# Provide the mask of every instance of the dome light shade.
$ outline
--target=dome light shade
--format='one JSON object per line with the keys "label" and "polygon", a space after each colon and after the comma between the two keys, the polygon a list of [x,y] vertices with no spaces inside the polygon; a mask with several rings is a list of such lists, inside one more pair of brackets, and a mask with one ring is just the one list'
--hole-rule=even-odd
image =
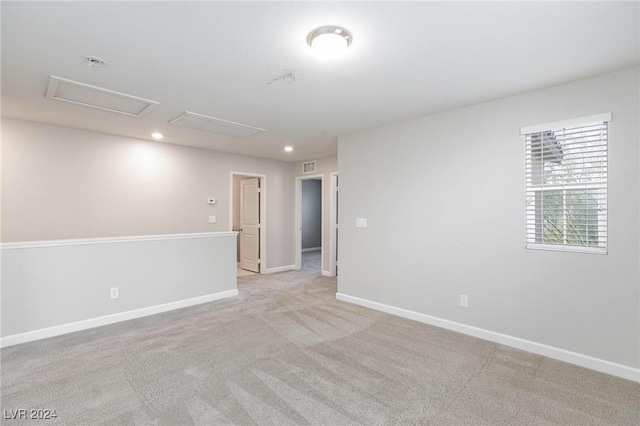
{"label": "dome light shade", "polygon": [[343,51],[352,43],[352,36],[350,32],[344,28],[336,26],[323,26],[311,31],[307,37],[307,42],[310,47],[322,54],[335,54]]}

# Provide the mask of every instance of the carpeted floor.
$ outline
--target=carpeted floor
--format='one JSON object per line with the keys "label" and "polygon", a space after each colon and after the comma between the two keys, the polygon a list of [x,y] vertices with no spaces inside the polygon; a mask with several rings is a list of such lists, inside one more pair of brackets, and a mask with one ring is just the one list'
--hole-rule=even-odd
{"label": "carpeted floor", "polygon": [[[190,308],[4,349],[2,353],[2,407],[4,416],[16,409],[56,409],[56,420],[31,422],[35,424],[120,425],[315,424],[319,425],[382,424],[445,425],[529,425],[533,424],[590,425],[640,425],[640,384],[634,383],[474,338],[337,301],[335,279],[319,276],[319,252],[304,257],[304,270],[238,278],[240,296]],[[28,424],[4,419],[3,424]]]}

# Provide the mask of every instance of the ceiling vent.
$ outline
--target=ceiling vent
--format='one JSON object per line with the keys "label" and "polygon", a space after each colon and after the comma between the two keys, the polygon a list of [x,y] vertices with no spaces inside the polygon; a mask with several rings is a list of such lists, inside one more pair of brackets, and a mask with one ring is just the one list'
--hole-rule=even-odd
{"label": "ceiling vent", "polygon": [[245,138],[265,131],[265,129],[258,128],[234,122],[187,111],[182,114],[168,123],[179,126],[193,128],[214,133],[237,137],[241,138]]}
{"label": "ceiling vent", "polygon": [[131,116],[140,117],[146,115],[160,103],[137,97],[90,85],[66,79],[51,75],[48,88],[46,95],[48,99],[58,100]]}
{"label": "ceiling vent", "polygon": [[315,173],[316,171],[316,161],[309,161],[303,163],[303,174]]}

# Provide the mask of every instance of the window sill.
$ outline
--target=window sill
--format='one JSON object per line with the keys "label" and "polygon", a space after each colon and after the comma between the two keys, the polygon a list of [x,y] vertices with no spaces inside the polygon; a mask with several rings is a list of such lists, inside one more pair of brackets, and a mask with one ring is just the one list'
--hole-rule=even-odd
{"label": "window sill", "polygon": [[541,244],[530,243],[525,246],[526,249],[533,250],[558,251],[585,254],[591,254],[608,255],[608,249],[599,247],[592,247],[570,246],[561,245]]}

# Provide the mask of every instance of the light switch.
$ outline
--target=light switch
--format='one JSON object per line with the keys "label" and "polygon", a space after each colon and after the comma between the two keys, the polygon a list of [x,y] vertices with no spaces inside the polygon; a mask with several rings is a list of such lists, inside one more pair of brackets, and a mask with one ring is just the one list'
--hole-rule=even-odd
{"label": "light switch", "polygon": [[211,215],[210,217],[209,215],[209,223],[211,224],[215,224],[217,221],[217,219],[215,215]]}
{"label": "light switch", "polygon": [[367,219],[365,218],[356,218],[356,227],[365,228],[367,227]]}
{"label": "light switch", "polygon": [[216,203],[216,199],[214,198],[207,198],[207,204],[210,205],[215,205]]}

